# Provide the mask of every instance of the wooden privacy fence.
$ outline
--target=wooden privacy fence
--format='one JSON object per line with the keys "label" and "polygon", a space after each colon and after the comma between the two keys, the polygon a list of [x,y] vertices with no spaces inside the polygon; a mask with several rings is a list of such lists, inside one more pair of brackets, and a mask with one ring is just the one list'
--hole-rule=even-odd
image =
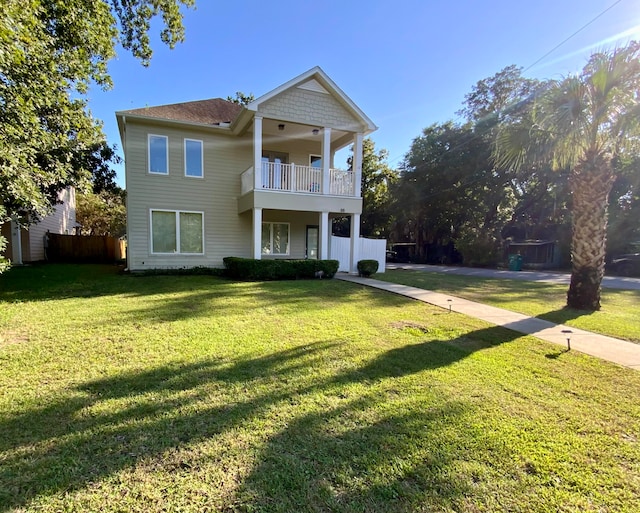
{"label": "wooden privacy fence", "polygon": [[84,263],[112,263],[121,260],[125,258],[125,241],[108,236],[91,236],[69,235],[53,234],[49,233],[46,237],[45,250],[46,259],[51,262]]}

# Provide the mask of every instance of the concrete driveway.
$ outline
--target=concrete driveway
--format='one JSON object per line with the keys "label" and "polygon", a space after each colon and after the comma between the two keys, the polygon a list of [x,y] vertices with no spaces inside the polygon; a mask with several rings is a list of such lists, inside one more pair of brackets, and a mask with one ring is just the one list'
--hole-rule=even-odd
{"label": "concrete driveway", "polygon": [[[570,284],[570,274],[550,271],[515,271],[460,267],[435,265],[394,263],[386,263],[386,270],[400,269],[411,270],[487,278],[499,278],[519,280],[545,282],[559,284]],[[605,276],[602,283],[602,288],[607,288],[629,290],[640,290],[640,278],[636,278],[609,276]]]}

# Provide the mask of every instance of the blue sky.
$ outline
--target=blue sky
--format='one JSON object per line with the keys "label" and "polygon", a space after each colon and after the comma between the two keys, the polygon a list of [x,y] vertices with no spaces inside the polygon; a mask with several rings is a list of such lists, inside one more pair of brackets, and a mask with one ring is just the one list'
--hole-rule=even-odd
{"label": "blue sky", "polygon": [[[108,142],[121,148],[114,111],[231,95],[241,91],[259,96],[318,64],[380,128],[372,136],[378,148],[388,149],[390,163],[396,166],[424,127],[458,117],[454,113],[460,109],[465,96],[477,81],[490,76],[512,63],[527,69],[525,75],[534,78],[558,78],[581,69],[591,51],[640,38],[640,3],[636,0],[537,0],[531,3],[511,0],[292,0],[196,0],[197,9],[185,11],[186,42],[169,51],[157,38],[159,23],[154,24],[152,39],[154,55],[147,69],[122,49],[109,66],[115,85],[110,91],[90,90],[89,106],[94,116],[103,120]],[[593,22],[537,63],[547,53],[597,17]],[[118,167],[118,181],[124,186],[124,170]],[[336,165],[346,165],[337,158]]]}

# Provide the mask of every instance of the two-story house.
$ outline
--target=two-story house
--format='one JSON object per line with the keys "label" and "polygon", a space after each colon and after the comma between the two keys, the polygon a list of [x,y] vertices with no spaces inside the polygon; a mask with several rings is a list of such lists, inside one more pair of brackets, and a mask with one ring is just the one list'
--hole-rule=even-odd
{"label": "two-story house", "polygon": [[[221,266],[224,256],[240,256],[254,258],[328,258],[332,217],[351,216],[351,229],[349,269],[354,273],[359,256],[358,243],[362,203],[361,194],[362,138],[377,128],[358,106],[319,68],[315,67],[244,106],[220,98],[116,112],[125,157],[126,175],[128,240],[128,266],[133,271],[154,268],[210,267]],[[352,144],[354,152],[352,171],[334,168],[335,152]]]}

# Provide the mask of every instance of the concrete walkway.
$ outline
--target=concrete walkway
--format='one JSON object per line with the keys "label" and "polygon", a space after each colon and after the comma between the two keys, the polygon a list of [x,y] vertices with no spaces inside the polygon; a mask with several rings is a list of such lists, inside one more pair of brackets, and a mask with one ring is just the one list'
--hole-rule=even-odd
{"label": "concrete walkway", "polygon": [[570,337],[571,349],[628,367],[640,371],[640,345],[614,338],[582,330],[564,325],[560,325],[507,310],[470,301],[453,296],[408,286],[340,273],[335,275],[336,279],[347,281],[390,292],[483,320],[488,322],[562,346],[567,348],[567,338]]}
{"label": "concrete walkway", "polygon": [[[419,264],[387,263],[386,270],[394,270],[398,269],[407,270],[412,270],[487,278],[498,278],[531,281],[536,281],[560,284],[570,284],[570,274],[561,272],[549,271],[514,271],[480,268]],[[603,288],[608,288],[628,290],[640,290],[640,278],[609,276],[605,276],[601,284]]]}

